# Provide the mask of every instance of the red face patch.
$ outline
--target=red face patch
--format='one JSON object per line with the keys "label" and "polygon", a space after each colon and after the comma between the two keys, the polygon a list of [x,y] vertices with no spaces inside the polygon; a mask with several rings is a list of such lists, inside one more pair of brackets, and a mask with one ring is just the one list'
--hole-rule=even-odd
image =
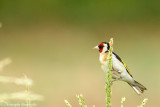
{"label": "red face patch", "polygon": [[99,49],[100,54],[103,50],[104,49]]}
{"label": "red face patch", "polygon": [[104,44],[102,43],[100,43],[98,47],[99,47],[99,52],[101,53],[103,50]]}

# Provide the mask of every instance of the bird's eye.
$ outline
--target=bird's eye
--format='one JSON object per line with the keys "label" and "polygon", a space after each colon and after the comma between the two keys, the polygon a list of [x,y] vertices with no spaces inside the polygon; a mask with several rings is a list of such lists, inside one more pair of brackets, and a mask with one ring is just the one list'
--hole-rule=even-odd
{"label": "bird's eye", "polygon": [[102,49],[103,47],[104,46],[99,46],[99,49]]}

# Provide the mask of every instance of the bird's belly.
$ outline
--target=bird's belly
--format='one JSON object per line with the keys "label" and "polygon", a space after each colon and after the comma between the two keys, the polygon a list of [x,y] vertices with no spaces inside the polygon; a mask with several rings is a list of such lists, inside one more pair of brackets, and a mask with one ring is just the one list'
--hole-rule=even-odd
{"label": "bird's belly", "polygon": [[132,83],[130,82],[134,82],[134,80],[127,72],[127,71],[123,72],[121,74],[121,80],[127,82]]}
{"label": "bird's belly", "polygon": [[[116,71],[114,70],[110,71],[112,72],[112,78],[115,79],[120,78],[120,74]],[[102,65],[101,66],[102,70],[106,73],[107,73],[107,64],[106,66]]]}

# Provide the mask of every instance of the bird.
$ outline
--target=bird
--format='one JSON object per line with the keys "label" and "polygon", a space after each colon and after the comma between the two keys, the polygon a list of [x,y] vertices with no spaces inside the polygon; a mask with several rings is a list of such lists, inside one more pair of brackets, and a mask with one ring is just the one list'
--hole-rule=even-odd
{"label": "bird", "polygon": [[[124,62],[116,53],[112,51],[112,71],[111,69],[112,75],[112,84],[115,81],[119,81],[117,80],[123,81],[127,83],[134,89],[137,94],[140,94],[144,92],[144,90],[147,90],[147,88],[135,80],[130,72],[128,68]],[[109,55],[110,43],[105,42],[101,42],[100,44],[94,47],[94,49],[99,50],[100,55],[99,58],[100,64],[102,69],[106,74],[107,72],[108,56]]]}

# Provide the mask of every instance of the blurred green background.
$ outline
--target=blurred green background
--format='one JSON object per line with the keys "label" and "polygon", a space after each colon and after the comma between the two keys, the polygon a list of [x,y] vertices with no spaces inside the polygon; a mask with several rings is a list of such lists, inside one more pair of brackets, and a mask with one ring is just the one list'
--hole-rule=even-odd
{"label": "blurred green background", "polygon": [[[132,1],[124,0],[117,1],[105,0],[100,1],[96,0],[41,0],[37,1],[25,0],[21,1],[17,0],[12,1],[0,0],[0,59],[10,57],[14,62],[3,71],[0,75],[15,76],[20,77],[26,74],[34,80],[34,85],[31,90],[44,96],[45,100],[41,102],[36,102],[39,107],[65,107],[64,99],[68,99],[71,104],[75,107],[78,107],[78,103],[75,95],[82,93],[86,100],[88,106],[96,105],[96,107],[105,107],[105,92],[104,88],[105,84],[105,73],[101,70],[98,58],[99,58],[99,53],[91,48],[103,41],[109,41],[110,37],[114,37],[114,51],[122,58],[129,68],[134,78],[148,88],[146,92],[140,96],[135,93],[128,84],[121,82],[115,82],[112,88],[112,106],[116,107],[120,106],[121,97],[126,97],[127,99],[124,105],[127,107],[135,107],[140,104],[143,99],[147,97],[149,100],[146,107],[156,107],[160,104],[159,100],[160,92],[160,77],[159,79],[160,72],[159,68],[160,52],[159,45],[160,47],[160,10],[159,1],[141,0],[142,1],[136,0]],[[1,84],[0,93],[20,91],[25,88],[12,85]]]}

